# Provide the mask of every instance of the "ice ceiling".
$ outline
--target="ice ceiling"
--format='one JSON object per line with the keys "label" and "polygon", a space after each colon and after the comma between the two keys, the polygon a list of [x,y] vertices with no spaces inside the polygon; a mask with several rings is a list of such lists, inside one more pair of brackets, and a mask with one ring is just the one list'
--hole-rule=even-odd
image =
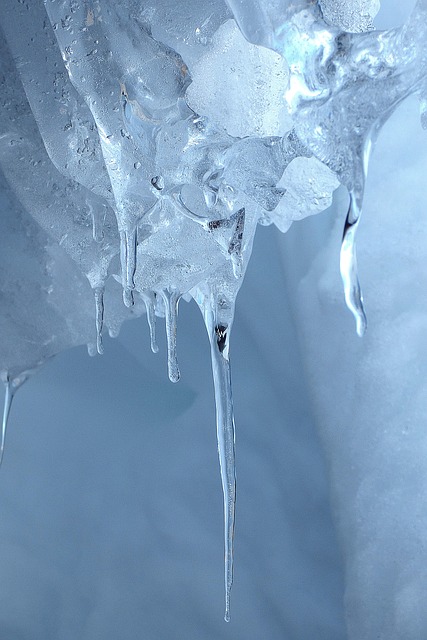
{"label": "ice ceiling", "polygon": [[376,32],[372,22],[380,6],[377,0],[206,0],[146,0],[4,0],[0,3],[1,39],[0,180],[8,205],[2,213],[1,329],[0,369],[6,390],[1,450],[14,391],[47,359],[69,347],[87,343],[90,354],[103,353],[102,333],[107,329],[114,338],[124,320],[147,314],[152,350],[156,352],[155,317],[165,318],[168,347],[168,374],[173,383],[180,379],[176,350],[178,302],[193,299],[201,310],[210,340],[217,413],[217,437],[224,497],[226,621],[230,618],[235,498],[234,428],[229,349],[235,302],[249,260],[257,224],[274,225],[286,232],[292,222],[327,209],[339,184],[347,188],[350,204],[344,221],[340,265],[346,303],[354,315],[359,336],[366,331],[366,319],[357,272],[355,237],[360,218],[370,153],[379,130],[402,100],[414,92],[420,96],[422,122],[426,117],[427,0],[419,0],[403,27]]}

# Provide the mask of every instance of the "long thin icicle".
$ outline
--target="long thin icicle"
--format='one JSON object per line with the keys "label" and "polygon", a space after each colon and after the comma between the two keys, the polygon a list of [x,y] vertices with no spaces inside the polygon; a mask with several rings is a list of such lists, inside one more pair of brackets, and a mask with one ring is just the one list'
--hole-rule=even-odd
{"label": "long thin icicle", "polygon": [[166,317],[166,329],[168,349],[168,373],[169,379],[173,382],[177,382],[180,378],[180,373],[177,360],[176,345],[177,323],[178,304],[181,295],[175,291],[170,292],[166,291],[162,291],[162,297],[164,302]]}
{"label": "long thin icicle", "polygon": [[219,305],[205,299],[202,308],[210,342],[216,410],[217,438],[224,506],[225,581],[225,621],[230,622],[230,599],[233,577],[234,535],[235,519],[236,485],[235,460],[235,428],[231,381],[231,371],[229,357],[229,339],[231,324],[220,317]]}
{"label": "long thin icicle", "polygon": [[225,566],[225,620],[230,622],[230,597],[233,580],[233,557],[236,487],[235,464],[235,430],[232,397],[230,363],[228,357],[228,339],[227,328],[222,326],[216,326],[214,335],[211,334],[211,353],[217,415],[217,436],[224,501]]}

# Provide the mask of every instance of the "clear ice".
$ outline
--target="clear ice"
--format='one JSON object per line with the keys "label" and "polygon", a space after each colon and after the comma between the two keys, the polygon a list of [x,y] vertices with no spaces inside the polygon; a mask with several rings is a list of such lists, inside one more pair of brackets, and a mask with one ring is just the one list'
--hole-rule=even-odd
{"label": "clear ice", "polygon": [[293,222],[327,209],[339,184],[349,191],[349,209],[344,216],[340,265],[345,301],[355,318],[357,333],[362,337],[367,325],[356,261],[356,231],[360,223],[370,155],[380,129],[399,104],[412,93],[419,94],[422,124],[426,127],[427,0],[419,0],[404,25],[385,31],[374,30],[380,0],[211,0],[207,1],[127,0],[2,0],[0,7],[0,184],[8,205],[1,218],[2,269],[0,282],[3,305],[1,320],[0,367],[5,388],[1,458],[12,399],[20,384],[49,358],[67,348],[86,343],[90,354],[103,353],[103,329],[116,336],[124,320],[147,313],[152,352],[158,352],[155,330],[156,317],[165,317],[169,378],[176,383],[180,376],[176,349],[178,302],[194,299],[204,318],[210,343],[216,407],[217,437],[224,505],[226,621],[230,619],[236,488],[234,452],[234,422],[229,350],[236,298],[245,274],[257,225],[274,225],[286,232]]}

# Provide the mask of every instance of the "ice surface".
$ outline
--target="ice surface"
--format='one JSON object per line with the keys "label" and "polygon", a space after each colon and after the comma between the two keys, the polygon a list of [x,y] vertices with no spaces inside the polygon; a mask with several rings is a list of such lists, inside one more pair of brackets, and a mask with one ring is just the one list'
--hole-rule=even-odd
{"label": "ice surface", "polygon": [[240,0],[227,0],[227,3],[230,8],[237,23],[242,32],[249,41],[275,50],[278,45],[277,37],[278,33],[286,22],[291,19],[293,15],[306,9],[313,9],[314,3],[309,0],[273,0],[270,2],[263,2],[263,0],[249,0],[245,3]]}
{"label": "ice surface", "polygon": [[[103,327],[116,337],[124,319],[147,313],[152,351],[158,351],[155,332],[156,316],[165,318],[169,378],[176,383],[180,377],[177,349],[178,306],[181,299],[194,299],[202,313],[210,342],[216,406],[217,436],[224,504],[226,620],[230,618],[235,512],[235,433],[229,354],[236,299],[249,263],[257,224],[274,224],[284,232],[296,221],[327,209],[339,184],[347,189],[349,202],[341,244],[340,269],[346,302],[355,317],[358,335],[365,333],[367,321],[358,277],[355,238],[360,223],[371,151],[381,129],[402,101],[415,92],[421,99],[421,119],[425,121],[427,42],[427,4],[419,0],[402,26],[383,31],[373,31],[372,21],[379,8],[378,2],[327,0],[259,0],[174,3],[170,1],[51,0],[16,3],[4,0],[0,8],[0,170],[5,213],[1,289],[3,304],[0,368],[6,389],[2,444],[13,393],[25,378],[44,361],[68,347],[86,343],[91,353],[104,353]],[[23,253],[22,263],[13,256]]]}
{"label": "ice surface", "polygon": [[286,232],[294,221],[303,219],[305,217],[325,210],[331,205],[333,192],[338,188],[339,184],[336,174],[325,165],[315,158],[297,157],[289,164],[277,186],[285,192],[277,207],[271,212],[270,217],[282,232]]}
{"label": "ice surface", "polygon": [[320,0],[319,4],[325,21],[342,29],[349,32],[362,32],[373,28],[373,20],[380,8],[380,0]]}
{"label": "ice surface", "polygon": [[7,0],[0,6],[0,21],[10,52],[17,63],[17,70],[49,157],[58,170],[66,176],[72,178],[86,187],[91,191],[111,202],[111,189],[102,156],[100,143],[95,124],[90,112],[83,99],[74,88],[63,65],[61,53],[49,23],[42,2],[16,4]]}
{"label": "ice surface", "polygon": [[283,91],[287,84],[288,75],[285,63],[279,55],[267,49],[250,44],[243,37],[234,20],[229,20],[220,27],[196,64],[191,68],[192,82],[186,92],[187,103],[197,112],[205,115],[217,128],[223,128],[232,136],[238,137],[253,136],[273,136],[284,135],[292,126],[283,98]]}

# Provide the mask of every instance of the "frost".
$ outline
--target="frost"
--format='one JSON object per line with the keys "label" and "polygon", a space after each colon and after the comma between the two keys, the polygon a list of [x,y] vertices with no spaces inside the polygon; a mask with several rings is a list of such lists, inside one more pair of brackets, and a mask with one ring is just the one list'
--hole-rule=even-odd
{"label": "frost", "polygon": [[104,353],[103,330],[116,337],[124,320],[147,313],[152,352],[158,351],[155,332],[156,317],[165,318],[169,377],[173,383],[180,379],[177,350],[178,310],[180,299],[194,300],[201,310],[209,337],[215,392],[218,446],[224,499],[226,620],[230,620],[236,483],[235,479],[234,422],[229,351],[236,299],[249,261],[257,224],[274,224],[284,232],[295,221],[327,209],[339,184],[347,189],[350,201],[343,232],[340,265],[346,303],[356,319],[357,334],[364,335],[367,323],[357,269],[355,237],[360,221],[371,151],[380,130],[399,104],[413,92],[420,95],[422,123],[426,120],[427,7],[424,0],[418,1],[403,27],[375,32],[372,21],[380,7],[377,1],[310,0],[201,2],[85,0],[3,0],[0,7],[0,85],[0,181],[6,204],[3,220],[1,292],[3,301],[0,368],[6,388],[1,447],[1,456],[13,394],[26,378],[47,359],[72,345],[87,344],[89,353]]}

